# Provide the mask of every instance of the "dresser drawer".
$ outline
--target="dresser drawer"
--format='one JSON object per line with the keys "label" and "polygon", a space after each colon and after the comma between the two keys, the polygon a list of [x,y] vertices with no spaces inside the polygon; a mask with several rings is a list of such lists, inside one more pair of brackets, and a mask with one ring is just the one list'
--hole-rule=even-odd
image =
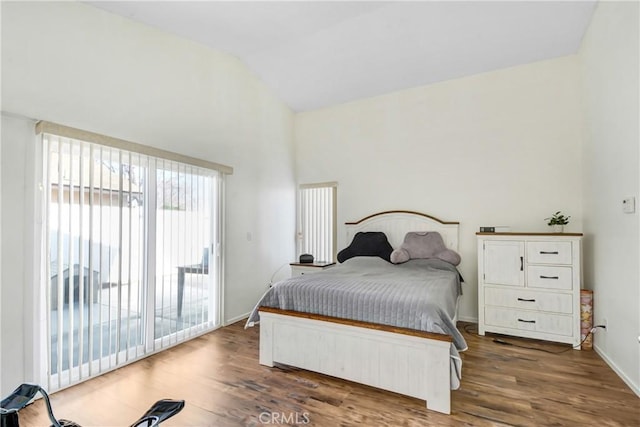
{"label": "dresser drawer", "polygon": [[544,266],[529,266],[527,269],[527,286],[530,288],[554,289],[561,290],[572,290],[572,267]]}
{"label": "dresser drawer", "polygon": [[495,306],[520,309],[527,309],[539,311],[569,314],[573,314],[572,298],[572,294],[565,294],[519,289],[507,289],[486,287],[485,292],[484,304],[488,306]]}
{"label": "dresser drawer", "polygon": [[533,264],[564,264],[568,265],[572,264],[572,246],[570,242],[563,242],[551,241],[547,242],[543,241],[539,242],[536,241],[532,242],[527,242],[526,248],[527,252],[527,262]]}
{"label": "dresser drawer", "polygon": [[572,327],[573,317],[569,315],[554,314],[531,311],[486,306],[485,309],[485,323],[488,325],[513,329],[515,330],[530,331],[565,336],[572,336],[573,332]]}

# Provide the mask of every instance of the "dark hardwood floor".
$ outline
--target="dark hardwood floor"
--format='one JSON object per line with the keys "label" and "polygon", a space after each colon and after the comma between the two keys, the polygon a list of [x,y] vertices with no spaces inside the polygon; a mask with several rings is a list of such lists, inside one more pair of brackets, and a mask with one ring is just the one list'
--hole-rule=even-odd
{"label": "dark hardwood floor", "polygon": [[[476,336],[474,324],[460,324],[470,349],[464,353],[462,389],[452,392],[452,414],[448,416],[428,411],[420,400],[325,376],[287,367],[269,368],[258,365],[258,328],[244,330],[242,321],[110,373],[54,394],[52,402],[56,417],[71,419],[84,426],[128,426],[154,402],[162,398],[186,399],[185,410],[162,425],[185,426],[257,426],[261,425],[374,426],[640,426],[640,400],[600,358],[595,352],[570,350],[559,355],[493,343],[494,335]],[[43,401],[38,401],[20,412],[21,426],[48,426]],[[566,345],[505,337],[505,341],[552,351],[568,349]]]}

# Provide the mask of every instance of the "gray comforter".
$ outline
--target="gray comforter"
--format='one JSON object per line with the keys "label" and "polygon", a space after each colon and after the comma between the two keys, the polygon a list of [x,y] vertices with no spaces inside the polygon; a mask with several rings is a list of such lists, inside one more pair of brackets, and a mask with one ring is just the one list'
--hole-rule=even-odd
{"label": "gray comforter", "polygon": [[456,312],[456,306],[461,286],[457,269],[449,263],[435,259],[416,259],[396,266],[377,257],[356,257],[334,267],[318,273],[294,277],[277,283],[263,296],[249,318],[249,323],[259,320],[258,307],[266,306],[289,310],[369,322],[451,335],[458,350],[466,349],[466,343],[453,322]]}
{"label": "gray comforter", "polygon": [[456,327],[453,320],[456,314],[457,300],[461,293],[460,273],[453,265],[437,259],[415,259],[402,264],[395,265],[376,257],[356,257],[334,267],[318,273],[294,277],[277,283],[264,294],[252,312],[247,322],[247,328],[259,320],[259,308],[265,306],[375,323],[449,335],[453,338],[451,350],[452,360],[452,389],[459,388],[461,362],[457,351],[464,351],[467,347],[465,340]]}

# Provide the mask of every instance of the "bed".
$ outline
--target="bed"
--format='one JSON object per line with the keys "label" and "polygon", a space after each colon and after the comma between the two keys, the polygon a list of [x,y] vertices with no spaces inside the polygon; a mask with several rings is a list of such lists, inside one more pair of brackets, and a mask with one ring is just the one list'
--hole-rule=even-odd
{"label": "bed", "polygon": [[[314,274],[290,278],[274,285],[261,299],[247,321],[247,327],[260,321],[260,364],[268,366],[280,363],[361,383],[425,400],[427,409],[449,414],[451,390],[458,388],[461,374],[461,362],[458,352],[467,349],[464,339],[455,326],[457,307],[461,289],[459,272],[450,264],[438,259],[414,259],[395,265],[375,256],[354,256],[333,268]],[[359,221],[346,224],[348,243],[365,234],[384,234],[393,248],[400,248],[408,232],[438,232],[447,248],[458,251],[458,222],[444,222],[426,214],[406,211],[391,211],[374,214]]]}

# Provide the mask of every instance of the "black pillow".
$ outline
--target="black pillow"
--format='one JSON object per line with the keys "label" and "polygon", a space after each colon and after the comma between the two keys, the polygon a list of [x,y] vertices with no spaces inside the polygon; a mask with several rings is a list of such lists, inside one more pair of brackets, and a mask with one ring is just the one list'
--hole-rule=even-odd
{"label": "black pillow", "polygon": [[340,263],[357,256],[377,256],[389,262],[393,249],[386,236],[383,232],[357,232],[349,246],[338,253],[337,258]]}

